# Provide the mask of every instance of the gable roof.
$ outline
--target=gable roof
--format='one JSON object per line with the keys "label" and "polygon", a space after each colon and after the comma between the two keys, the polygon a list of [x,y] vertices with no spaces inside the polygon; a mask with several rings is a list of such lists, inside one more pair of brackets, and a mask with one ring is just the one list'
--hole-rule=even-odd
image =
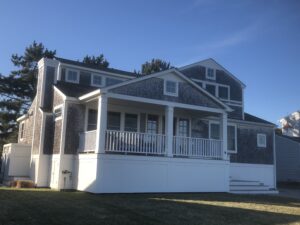
{"label": "gable roof", "polygon": [[278,136],[294,141],[300,143],[300,137],[295,137],[287,136],[282,134],[276,133],[276,136]]}
{"label": "gable roof", "polygon": [[96,66],[92,65],[85,64],[85,63],[73,60],[66,59],[57,57],[54,58],[54,59],[59,61],[59,62],[76,66],[78,66],[93,69],[95,69],[101,71],[107,72],[124,75],[127,76],[134,78],[138,77],[137,76],[137,74],[132,72],[122,70],[111,68],[100,68]]}
{"label": "gable roof", "polygon": [[214,63],[218,66],[222,68],[222,70],[223,70],[236,81],[244,88],[246,87],[246,85],[234,75],[230,72],[224,67],[215,60],[212,58],[207,58],[209,59],[202,60],[185,66],[179,67],[179,70],[183,70],[186,69],[199,65],[203,66],[202,64],[205,62],[210,61]]}
{"label": "gable roof", "polygon": [[65,96],[78,98],[79,97],[100,88],[95,87],[79,85],[79,84],[70,83],[61,81],[57,81],[57,83],[53,86],[55,87],[61,91]]}
{"label": "gable roof", "polygon": [[144,80],[152,78],[161,76],[168,73],[174,73],[179,77],[184,80],[188,83],[190,84],[198,90],[200,91],[216,102],[225,109],[225,110],[230,112],[233,111],[230,107],[218,99],[214,96],[198,85],[195,82],[188,78],[184,75],[177,69],[176,68],[173,68],[166,70],[148,75],[147,75],[133,79],[114,85],[101,89],[101,92],[106,92],[112,89],[130,84]]}
{"label": "gable roof", "polygon": [[275,124],[260,118],[245,112],[244,115],[244,120],[250,122],[262,123],[276,126]]}

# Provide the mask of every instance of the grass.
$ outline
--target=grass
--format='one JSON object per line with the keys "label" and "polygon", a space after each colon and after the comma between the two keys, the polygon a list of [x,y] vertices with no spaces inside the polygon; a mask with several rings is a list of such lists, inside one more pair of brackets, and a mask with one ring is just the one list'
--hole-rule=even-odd
{"label": "grass", "polygon": [[223,194],[122,194],[116,194],[96,195],[79,192],[59,192],[46,189],[22,189],[0,188],[0,225],[12,225],[41,224],[45,225],[52,224],[70,224],[74,225],[81,224],[101,224],[110,225],[128,224],[132,225],[139,224],[163,224],[182,225],[203,224],[207,225],[212,224],[220,225],[227,224],[256,224],[254,225],[263,224],[300,224],[300,200],[275,196],[254,196]]}

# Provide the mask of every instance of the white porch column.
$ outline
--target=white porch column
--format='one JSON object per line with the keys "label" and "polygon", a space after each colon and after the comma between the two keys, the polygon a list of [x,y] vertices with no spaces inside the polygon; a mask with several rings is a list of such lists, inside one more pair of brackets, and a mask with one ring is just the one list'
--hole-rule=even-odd
{"label": "white porch column", "polygon": [[95,153],[105,153],[105,137],[107,126],[107,96],[104,94],[103,94],[99,96],[98,103],[97,125],[96,140],[96,146]]}
{"label": "white porch column", "polygon": [[166,106],[165,111],[165,126],[166,144],[166,153],[168,157],[173,157],[173,122],[174,108],[170,106]]}
{"label": "white porch column", "polygon": [[225,160],[229,159],[228,158],[227,152],[228,148],[227,143],[227,113],[222,113],[220,116],[220,131],[222,142],[223,158]]}

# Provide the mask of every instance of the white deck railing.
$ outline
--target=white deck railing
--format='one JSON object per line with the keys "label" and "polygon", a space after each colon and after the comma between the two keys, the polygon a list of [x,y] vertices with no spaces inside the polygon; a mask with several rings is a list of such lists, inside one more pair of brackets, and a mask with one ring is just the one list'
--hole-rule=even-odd
{"label": "white deck railing", "polygon": [[[155,134],[131,132],[107,130],[105,140],[105,151],[108,153],[129,153],[134,154],[157,155],[166,155],[166,136],[161,134]],[[173,136],[173,155],[177,157],[203,158],[212,159],[223,159],[222,141],[220,140],[197,138],[185,137]],[[79,152],[84,152],[95,151],[96,145],[96,130],[84,132],[79,134]]]}
{"label": "white deck railing", "polygon": [[223,159],[222,142],[221,140],[207,139],[199,138],[183,137],[174,136],[173,139],[173,155],[176,156],[198,158]]}
{"label": "white deck railing", "polygon": [[88,131],[81,133],[79,133],[79,149],[78,147],[79,152],[84,152],[95,151],[96,145],[96,130],[92,130],[94,131]]}
{"label": "white deck railing", "polygon": [[154,155],[165,155],[165,135],[159,134],[139,133],[135,132],[113,131],[108,130],[106,133],[106,139],[105,150],[106,152],[127,153],[141,154]]}

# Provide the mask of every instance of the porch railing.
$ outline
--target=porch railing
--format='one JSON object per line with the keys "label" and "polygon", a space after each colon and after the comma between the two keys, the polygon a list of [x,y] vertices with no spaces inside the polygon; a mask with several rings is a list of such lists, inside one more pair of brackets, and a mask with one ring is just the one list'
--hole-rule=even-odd
{"label": "porch railing", "polygon": [[96,145],[96,130],[92,130],[94,131],[90,131],[79,133],[79,149],[78,147],[79,152],[84,152],[95,151]]}
{"label": "porch railing", "polygon": [[222,142],[221,140],[207,139],[200,138],[184,137],[174,136],[173,139],[173,155],[176,156],[185,157],[198,158],[223,159]]}
{"label": "porch railing", "polygon": [[134,132],[115,131],[107,130],[106,133],[106,141],[105,148],[106,152],[127,153],[141,154],[154,155],[165,155],[165,144],[166,140],[165,135],[159,134],[140,133]]}

